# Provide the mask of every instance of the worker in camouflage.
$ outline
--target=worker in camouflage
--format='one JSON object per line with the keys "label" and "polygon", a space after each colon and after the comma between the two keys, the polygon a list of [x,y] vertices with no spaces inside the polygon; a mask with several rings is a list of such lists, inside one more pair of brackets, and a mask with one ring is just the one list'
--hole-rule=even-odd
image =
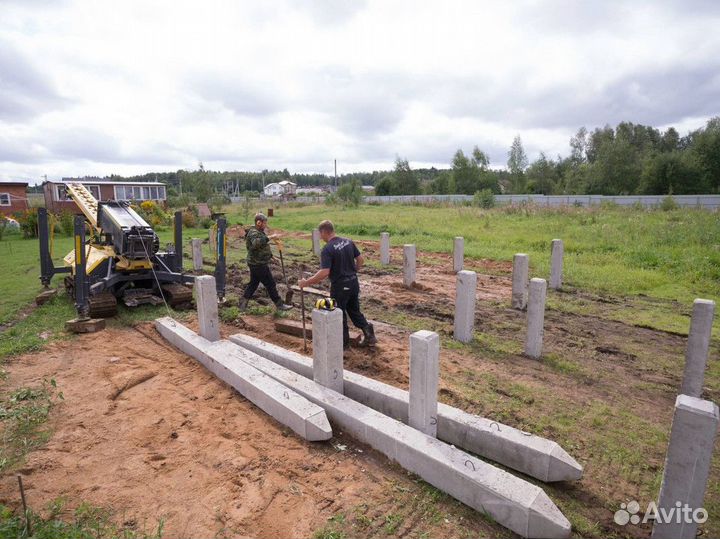
{"label": "worker in camouflage", "polygon": [[269,267],[272,256],[270,241],[277,237],[276,233],[268,236],[265,232],[267,225],[267,217],[259,212],[255,217],[255,226],[249,228],[246,232],[247,262],[250,272],[250,280],[239,303],[240,310],[244,310],[261,282],[278,310],[288,310],[293,307],[284,303],[279,296],[274,278]]}

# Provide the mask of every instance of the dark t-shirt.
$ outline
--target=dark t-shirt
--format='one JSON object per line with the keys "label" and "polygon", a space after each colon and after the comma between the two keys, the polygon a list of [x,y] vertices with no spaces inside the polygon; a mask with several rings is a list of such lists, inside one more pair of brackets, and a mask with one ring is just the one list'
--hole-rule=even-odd
{"label": "dark t-shirt", "polygon": [[349,278],[356,276],[355,260],[361,253],[355,245],[352,240],[336,236],[329,241],[321,251],[321,268],[330,270],[329,276],[332,283],[340,282]]}

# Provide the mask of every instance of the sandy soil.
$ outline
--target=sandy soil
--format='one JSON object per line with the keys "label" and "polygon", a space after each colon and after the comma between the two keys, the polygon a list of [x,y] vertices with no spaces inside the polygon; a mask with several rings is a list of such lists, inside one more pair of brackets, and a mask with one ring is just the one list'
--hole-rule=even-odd
{"label": "sandy soil", "polygon": [[[389,481],[409,481],[403,473],[386,465],[382,457],[340,435],[330,443],[306,443],[215,378],[195,362],[164,343],[149,323],[133,329],[114,329],[49,346],[43,353],[18,357],[7,366],[14,383],[25,385],[39,382],[43,377],[54,376],[66,399],[51,414],[55,433],[44,448],[29,455],[21,470],[29,502],[37,509],[59,496],[123,510],[125,520],[151,525],[164,517],[166,537],[210,537],[222,532],[232,536],[307,537],[332,514],[375,499],[382,505]],[[13,475],[0,479],[0,503],[17,506],[17,486]]]}

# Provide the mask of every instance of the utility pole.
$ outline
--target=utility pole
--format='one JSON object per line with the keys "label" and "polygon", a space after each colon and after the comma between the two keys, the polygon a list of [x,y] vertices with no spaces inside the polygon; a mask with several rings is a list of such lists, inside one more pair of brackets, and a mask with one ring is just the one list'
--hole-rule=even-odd
{"label": "utility pole", "polygon": [[337,168],[337,159],[335,159],[334,162],[334,176],[335,186],[335,190],[336,192],[338,187]]}

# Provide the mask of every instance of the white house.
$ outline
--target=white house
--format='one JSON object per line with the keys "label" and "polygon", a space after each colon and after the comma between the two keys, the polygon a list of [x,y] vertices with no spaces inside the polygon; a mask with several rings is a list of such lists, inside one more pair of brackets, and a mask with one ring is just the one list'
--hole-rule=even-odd
{"label": "white house", "polygon": [[271,183],[265,186],[264,191],[265,196],[270,197],[280,196],[285,197],[293,197],[296,195],[297,185],[292,182],[286,180],[276,183]]}
{"label": "white house", "polygon": [[270,183],[264,187],[264,192],[265,196],[271,197],[275,196],[279,196],[283,194],[283,190],[282,186],[278,183]]}

